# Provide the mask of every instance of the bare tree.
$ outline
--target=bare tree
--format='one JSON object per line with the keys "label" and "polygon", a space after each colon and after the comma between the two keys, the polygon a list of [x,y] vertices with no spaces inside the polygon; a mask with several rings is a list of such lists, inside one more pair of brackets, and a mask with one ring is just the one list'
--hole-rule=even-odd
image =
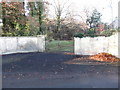
{"label": "bare tree", "polygon": [[[67,10],[70,6],[70,5],[67,6],[66,4],[70,1],[68,0],[65,2],[64,1],[64,0],[63,1],[59,0],[54,0],[54,5],[53,5],[55,12],[55,16],[56,20],[55,18],[56,22],[56,30],[54,31],[56,34],[56,36],[59,30],[60,32],[61,23],[63,19],[62,18],[63,15]],[[61,2],[60,3],[60,1],[61,1]]]}

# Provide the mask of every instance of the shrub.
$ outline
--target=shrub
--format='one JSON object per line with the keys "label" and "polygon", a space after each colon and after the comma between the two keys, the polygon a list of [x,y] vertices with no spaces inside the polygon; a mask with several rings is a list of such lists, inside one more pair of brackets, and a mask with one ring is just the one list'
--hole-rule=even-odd
{"label": "shrub", "polygon": [[107,31],[103,31],[99,34],[106,36],[106,37],[109,36],[113,35],[116,31],[117,30],[105,30]]}
{"label": "shrub", "polygon": [[97,37],[96,32],[95,34],[95,30],[96,29],[92,28],[87,31],[86,32],[85,36],[90,37]]}
{"label": "shrub", "polygon": [[85,36],[89,37],[97,37],[97,35],[95,34],[89,34]]}
{"label": "shrub", "polygon": [[95,34],[95,32],[94,28],[92,28],[88,30],[87,29],[86,34]]}
{"label": "shrub", "polygon": [[78,33],[73,36],[76,37],[83,38],[84,36],[84,34],[82,33]]}

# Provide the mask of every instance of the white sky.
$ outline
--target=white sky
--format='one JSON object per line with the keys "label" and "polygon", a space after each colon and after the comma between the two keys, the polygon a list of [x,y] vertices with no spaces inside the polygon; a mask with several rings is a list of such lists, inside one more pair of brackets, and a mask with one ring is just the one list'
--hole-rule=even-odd
{"label": "white sky", "polygon": [[[66,3],[70,5],[71,3],[71,6],[72,10],[73,10],[80,14],[83,10],[85,8],[89,9],[87,10],[93,10],[91,9],[96,8],[102,15],[102,21],[105,22],[110,23],[112,21],[112,17],[113,15],[113,19],[114,21],[115,17],[118,17],[118,3],[120,0],[70,0],[69,1],[69,3]],[[52,12],[51,16],[54,15],[54,8],[52,8],[52,4],[49,9],[50,11],[51,14]],[[54,4],[54,0],[45,0],[47,1],[53,4]],[[112,16],[112,11],[110,7],[111,1],[112,1],[112,4],[113,14]],[[61,1],[62,3],[68,1],[68,0],[58,0]]]}

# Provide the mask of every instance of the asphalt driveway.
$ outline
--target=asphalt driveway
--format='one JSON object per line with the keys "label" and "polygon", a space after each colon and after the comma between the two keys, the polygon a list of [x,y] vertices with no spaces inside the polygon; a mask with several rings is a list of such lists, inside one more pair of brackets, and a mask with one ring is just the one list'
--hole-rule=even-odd
{"label": "asphalt driveway", "polygon": [[88,65],[84,64],[83,63],[87,61],[82,61],[81,60],[82,64],[69,64],[63,63],[65,62],[73,59],[77,57],[74,55],[66,55],[62,53],[25,53],[23,54],[15,54],[5,55],[2,57],[3,65],[2,71],[3,75],[2,74],[3,84],[3,88],[118,88],[118,67],[116,66],[104,64],[92,65],[93,64]]}

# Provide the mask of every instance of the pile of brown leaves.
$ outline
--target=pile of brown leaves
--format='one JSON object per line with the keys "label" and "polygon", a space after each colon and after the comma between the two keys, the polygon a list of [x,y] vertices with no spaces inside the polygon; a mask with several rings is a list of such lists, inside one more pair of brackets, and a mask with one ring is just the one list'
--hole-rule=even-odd
{"label": "pile of brown leaves", "polygon": [[120,59],[108,53],[98,53],[100,54],[93,55],[89,57],[90,59],[99,61],[112,62],[116,62],[120,61]]}
{"label": "pile of brown leaves", "polygon": [[66,55],[75,55],[75,53],[67,52],[63,53]]}

